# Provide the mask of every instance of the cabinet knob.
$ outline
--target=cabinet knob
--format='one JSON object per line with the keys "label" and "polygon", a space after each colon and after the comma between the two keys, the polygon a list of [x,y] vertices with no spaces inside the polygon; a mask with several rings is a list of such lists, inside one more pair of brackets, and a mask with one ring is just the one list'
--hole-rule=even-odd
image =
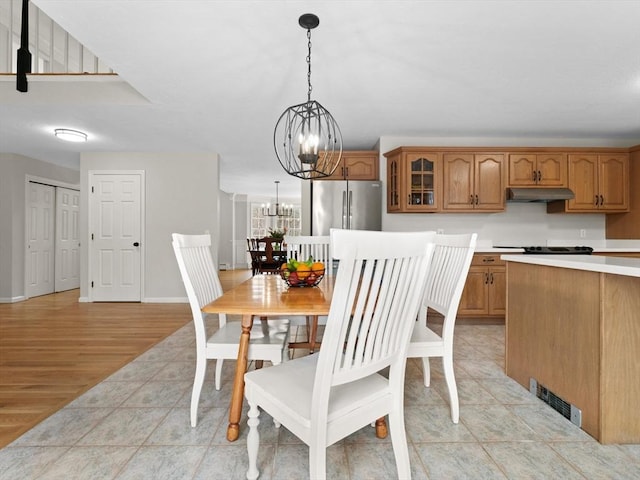
{"label": "cabinet knob", "polygon": [[600,205],[603,206],[604,204],[604,199],[602,195],[600,195]]}
{"label": "cabinet knob", "polygon": [[541,180],[541,172],[542,171],[538,170],[537,175],[537,181],[540,182]]}
{"label": "cabinet knob", "polygon": [[470,204],[473,205],[474,201],[474,197],[472,193],[470,196]]}
{"label": "cabinet knob", "polygon": [[599,200],[598,195],[595,195],[595,205],[598,206],[599,204]]}

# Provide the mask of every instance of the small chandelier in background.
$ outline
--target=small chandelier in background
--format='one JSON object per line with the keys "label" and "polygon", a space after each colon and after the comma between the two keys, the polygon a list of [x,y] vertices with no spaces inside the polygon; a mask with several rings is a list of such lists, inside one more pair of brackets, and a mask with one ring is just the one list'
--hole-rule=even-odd
{"label": "small chandelier in background", "polygon": [[308,85],[307,101],[303,103],[289,107],[281,114],[274,131],[274,146],[277,157],[282,166],[290,175],[303,179],[310,179],[326,177],[331,175],[337,167],[340,161],[342,152],[342,137],[338,124],[329,112],[319,102],[311,100],[312,87],[311,82],[311,30],[319,26],[319,18],[313,14],[305,14],[299,17],[299,25],[307,30],[308,46],[308,55],[306,59],[308,67],[307,75]]}
{"label": "small chandelier in background", "polygon": [[266,217],[288,217],[292,216],[293,212],[293,206],[284,204],[281,207],[279,203],[278,185],[280,182],[276,180],[274,183],[276,184],[276,198],[275,209],[273,212],[269,203],[261,205],[262,215]]}

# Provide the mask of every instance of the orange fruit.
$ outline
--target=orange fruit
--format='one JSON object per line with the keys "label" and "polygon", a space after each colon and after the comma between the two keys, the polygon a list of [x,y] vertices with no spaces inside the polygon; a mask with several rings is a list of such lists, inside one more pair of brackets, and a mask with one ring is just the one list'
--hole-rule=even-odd
{"label": "orange fruit", "polygon": [[301,263],[300,263],[297,268],[298,278],[302,280],[302,279],[306,279],[309,275],[311,271],[311,266],[310,268],[307,264]]}
{"label": "orange fruit", "polygon": [[288,267],[288,266],[286,262],[281,265],[281,270],[283,271],[289,268]]}
{"label": "orange fruit", "polygon": [[320,262],[314,262],[311,267],[311,270],[315,272],[319,271],[323,271],[325,268],[325,267],[324,263]]}

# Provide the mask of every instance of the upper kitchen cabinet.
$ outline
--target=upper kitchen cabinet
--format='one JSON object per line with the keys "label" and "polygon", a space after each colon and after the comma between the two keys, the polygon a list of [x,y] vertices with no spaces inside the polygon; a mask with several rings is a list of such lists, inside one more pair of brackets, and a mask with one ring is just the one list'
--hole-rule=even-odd
{"label": "upper kitchen cabinet", "polygon": [[568,155],[568,186],[575,194],[575,199],[562,202],[552,202],[548,204],[547,211],[551,213],[564,212],[598,213],[617,212],[624,212],[629,210],[629,155],[625,153],[576,153]]}
{"label": "upper kitchen cabinet", "polygon": [[401,147],[385,154],[387,161],[387,212],[417,212],[426,213],[439,211],[441,207],[441,176],[440,172],[441,164],[441,154],[437,152],[420,151],[410,147]]}
{"label": "upper kitchen cabinet", "polygon": [[505,210],[505,167],[504,154],[445,153],[443,153],[443,211],[460,212],[499,212]]}
{"label": "upper kitchen cabinet", "polygon": [[567,187],[567,158],[565,154],[559,153],[511,153],[509,156],[509,187],[516,187],[539,186],[560,187]]}
{"label": "upper kitchen cabinet", "polygon": [[636,188],[629,188],[629,208],[628,212],[622,213],[610,214],[606,215],[606,239],[640,239],[640,187],[640,153],[640,145],[636,145],[630,149],[629,164],[629,178],[628,185]]}
{"label": "upper kitchen cabinet", "polygon": [[376,151],[343,151],[340,163],[332,175],[321,180],[379,180],[379,153]]}

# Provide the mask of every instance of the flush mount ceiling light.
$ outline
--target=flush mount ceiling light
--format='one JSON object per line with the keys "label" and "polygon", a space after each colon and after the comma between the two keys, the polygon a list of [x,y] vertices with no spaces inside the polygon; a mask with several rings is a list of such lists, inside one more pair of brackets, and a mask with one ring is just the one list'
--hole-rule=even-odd
{"label": "flush mount ceiling light", "polygon": [[80,131],[68,129],[55,129],[54,132],[55,136],[63,140],[71,142],[86,142],[88,137],[86,133]]}
{"label": "flush mount ceiling light", "polygon": [[313,14],[305,14],[299,17],[299,25],[307,31],[308,45],[307,68],[308,92],[306,102],[287,108],[279,118],[274,131],[274,146],[277,157],[282,166],[290,175],[303,179],[310,179],[326,177],[332,174],[339,164],[342,152],[342,137],[338,124],[329,112],[320,103],[311,100],[312,87],[311,82],[311,30],[319,26],[319,18]]}

